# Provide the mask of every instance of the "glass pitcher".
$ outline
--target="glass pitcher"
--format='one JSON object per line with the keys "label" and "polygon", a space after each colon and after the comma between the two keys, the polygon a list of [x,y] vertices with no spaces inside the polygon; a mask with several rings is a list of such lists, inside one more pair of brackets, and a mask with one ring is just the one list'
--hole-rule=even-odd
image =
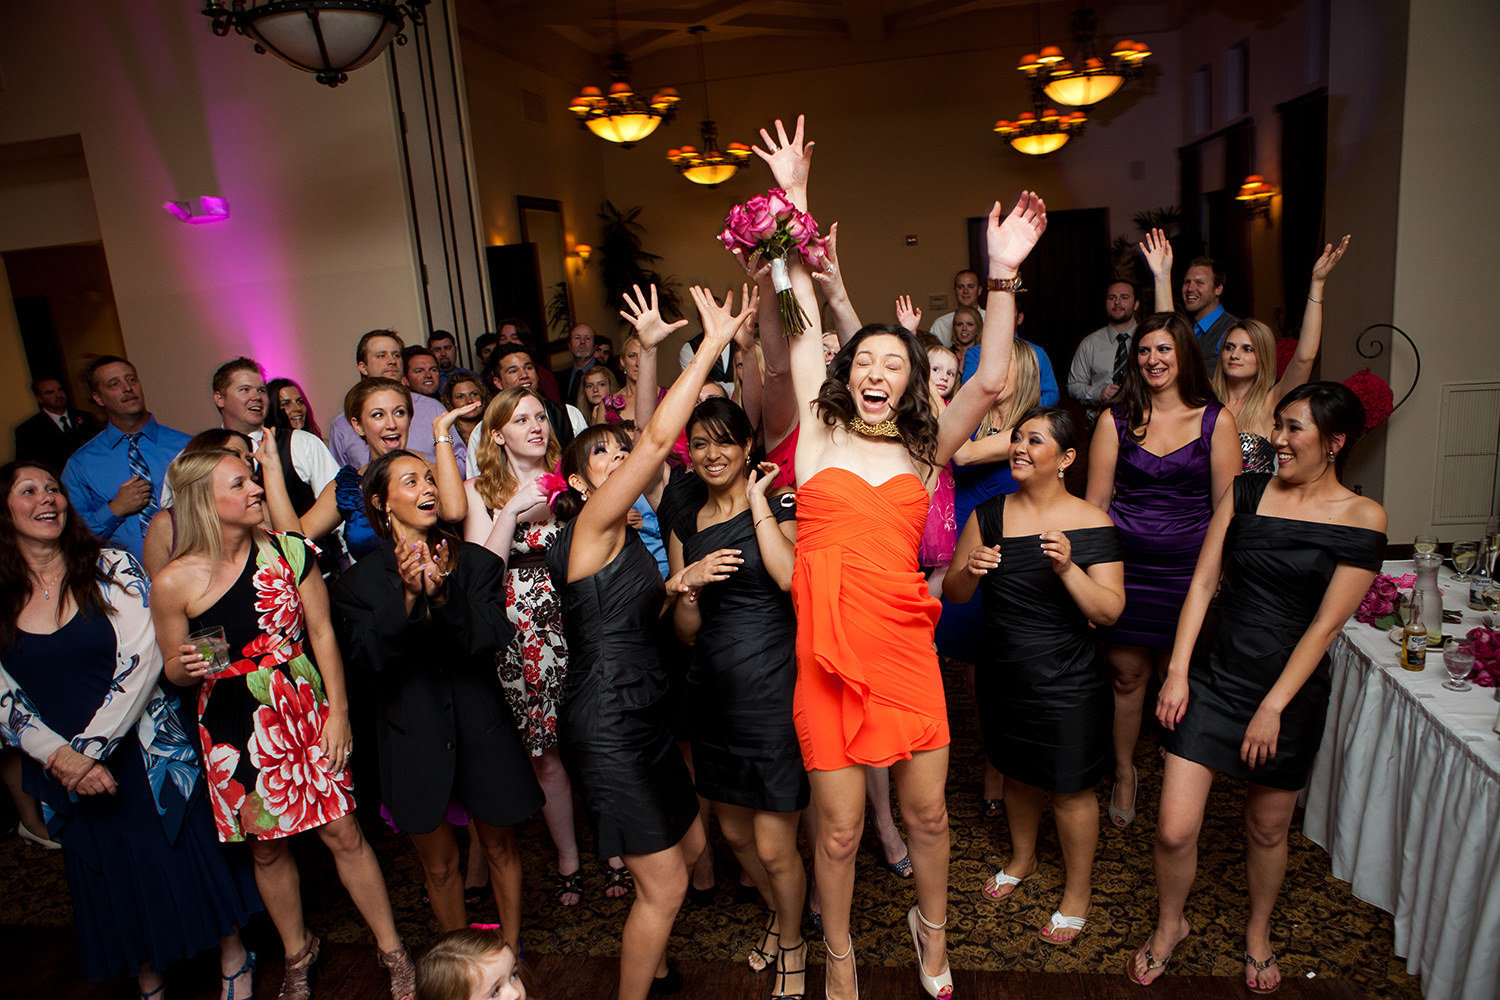
{"label": "glass pitcher", "polygon": [[1414,588],[1422,593],[1422,620],[1428,631],[1428,648],[1435,651],[1441,648],[1443,629],[1443,606],[1442,593],[1438,583],[1438,571],[1443,559],[1438,553],[1416,553],[1413,558],[1416,570],[1416,580]]}

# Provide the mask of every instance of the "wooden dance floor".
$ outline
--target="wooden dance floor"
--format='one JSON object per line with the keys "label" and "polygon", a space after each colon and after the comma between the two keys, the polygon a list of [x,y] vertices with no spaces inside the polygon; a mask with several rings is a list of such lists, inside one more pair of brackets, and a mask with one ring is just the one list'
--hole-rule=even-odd
{"label": "wooden dance floor", "polygon": [[[955,974],[955,1000],[1234,1000],[1252,996],[1236,978],[1167,975],[1147,991],[1129,982],[1121,972],[1098,974],[961,971]],[[0,968],[5,969],[5,996],[54,1000],[120,1000],[122,983],[83,983],[71,931],[0,927]],[[539,1000],[606,1000],[614,996],[617,980],[616,958],[538,955],[529,957],[525,976],[529,996]],[[325,944],[313,981],[314,1000],[389,1000],[388,978],[374,960],[373,946]],[[752,974],[742,961],[683,961],[677,964],[685,980],[680,1000],[765,1000],[770,994],[771,976]],[[868,1000],[925,1000],[913,971],[907,967],[861,967],[861,995]],[[216,1000],[216,957],[209,955],[175,968],[166,983],[171,1000]],[[1363,994],[1351,984],[1338,980],[1287,978],[1276,996],[1285,1000],[1358,1000]],[[262,963],[256,974],[255,1000],[274,1000],[280,980],[280,956]],[[822,966],[813,964],[807,978],[807,1000],[823,997]]]}

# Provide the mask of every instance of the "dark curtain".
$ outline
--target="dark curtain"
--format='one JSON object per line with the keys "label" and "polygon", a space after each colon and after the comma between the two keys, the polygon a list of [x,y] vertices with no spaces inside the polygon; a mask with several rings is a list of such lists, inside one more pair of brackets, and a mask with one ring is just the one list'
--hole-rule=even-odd
{"label": "dark curtain", "polygon": [[1328,104],[1327,90],[1320,89],[1277,106],[1282,128],[1280,160],[1282,187],[1281,237],[1286,305],[1282,322],[1286,331],[1294,333],[1300,329],[1305,308],[1311,268],[1326,241],[1323,234]]}
{"label": "dark curtain", "polygon": [[[485,248],[486,265],[489,273],[492,302],[496,318],[516,316],[524,320],[544,343],[548,328],[545,319],[536,244],[528,242],[508,245],[493,245]],[[535,359],[539,365],[550,365],[550,357]]]}
{"label": "dark curtain", "polygon": [[[1057,378],[1059,390],[1065,394],[1067,370],[1079,340],[1104,323],[1103,300],[1111,274],[1109,250],[1111,240],[1108,213],[1107,208],[1049,211],[1047,231],[1020,269],[1025,290],[1017,299],[1024,318],[1018,335],[1047,353]],[[986,282],[987,258],[983,237],[985,218],[968,219],[970,265]]]}

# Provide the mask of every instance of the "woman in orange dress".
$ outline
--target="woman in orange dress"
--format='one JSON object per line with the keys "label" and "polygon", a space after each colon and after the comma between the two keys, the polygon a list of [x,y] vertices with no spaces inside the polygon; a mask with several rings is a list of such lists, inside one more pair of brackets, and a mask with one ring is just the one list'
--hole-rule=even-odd
{"label": "woman in orange dress", "polygon": [[[944,939],[949,841],[945,799],[949,730],[933,635],[940,608],[918,567],[917,552],[937,474],[974,430],[1002,389],[1014,332],[1016,271],[1047,225],[1041,198],[1025,191],[1007,217],[995,203],[986,226],[991,288],[978,373],[965,384],[939,419],[928,405],[927,354],[909,330],[867,325],[851,337],[825,371],[812,274],[804,261],[791,264],[791,285],[810,323],[791,343],[792,382],[799,408],[817,417],[802,420],[796,450],[799,522],[792,591],[798,624],[794,720],[810,779],[817,826],[814,860],[827,950],[826,994],[830,999],[851,1000],[859,994],[849,922],[857,847],[864,821],[865,767],[890,766],[908,830],[918,901],[906,918],[917,952],[919,980],[929,996],[944,1000],[953,992]],[[807,211],[806,181],[811,145],[789,138],[779,121],[777,141],[762,131],[767,149],[758,150],[799,210]]]}

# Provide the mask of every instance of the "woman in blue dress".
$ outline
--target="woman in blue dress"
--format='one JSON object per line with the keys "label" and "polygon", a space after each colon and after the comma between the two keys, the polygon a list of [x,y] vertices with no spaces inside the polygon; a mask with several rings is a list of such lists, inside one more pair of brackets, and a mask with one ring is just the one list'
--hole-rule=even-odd
{"label": "woman in blue dress", "polygon": [[157,685],[163,667],[146,601],[148,581],[129,553],[104,548],[71,512],[64,489],[51,473],[37,465],[13,463],[0,469],[0,489],[7,499],[0,514],[0,736],[26,753],[25,788],[45,804],[49,835],[62,845],[84,975],[92,980],[134,973],[142,999],[160,996],[164,968],[218,944],[224,999],[250,997],[254,958],[244,950],[237,928],[261,906],[249,871],[237,870],[218,846],[198,758],[171,700]]}

